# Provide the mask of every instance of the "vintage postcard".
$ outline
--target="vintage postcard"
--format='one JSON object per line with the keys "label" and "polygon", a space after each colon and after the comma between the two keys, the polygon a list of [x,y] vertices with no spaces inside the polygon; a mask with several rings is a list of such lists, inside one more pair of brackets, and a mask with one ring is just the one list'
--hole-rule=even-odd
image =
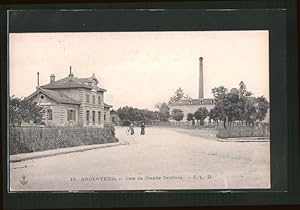
{"label": "vintage postcard", "polygon": [[258,189],[270,189],[270,108],[269,85],[269,33],[265,30],[239,31],[175,31],[153,32],[89,32],[57,33],[9,33],[9,166],[8,175],[10,192],[38,191],[88,191],[151,190]]}

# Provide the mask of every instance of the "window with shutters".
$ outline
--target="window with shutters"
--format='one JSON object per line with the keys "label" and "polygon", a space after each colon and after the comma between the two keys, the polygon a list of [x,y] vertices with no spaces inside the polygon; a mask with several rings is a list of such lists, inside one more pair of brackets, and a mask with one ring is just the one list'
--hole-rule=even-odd
{"label": "window with shutters", "polygon": [[70,121],[75,121],[76,120],[75,115],[75,110],[71,109],[70,108],[67,112],[67,120]]}

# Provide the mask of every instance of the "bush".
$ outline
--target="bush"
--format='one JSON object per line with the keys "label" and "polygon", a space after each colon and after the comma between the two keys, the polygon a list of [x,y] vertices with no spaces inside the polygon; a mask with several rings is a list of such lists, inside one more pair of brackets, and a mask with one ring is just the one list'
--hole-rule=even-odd
{"label": "bush", "polygon": [[26,153],[30,152],[39,151],[76,146],[85,145],[98,144],[111,143],[119,141],[115,136],[115,128],[111,125],[105,125],[104,128],[84,128],[50,127],[10,127],[10,139],[9,137],[10,154]]}
{"label": "bush", "polygon": [[121,124],[123,126],[128,126],[132,123],[131,122],[127,120],[123,120]]}
{"label": "bush", "polygon": [[262,127],[254,126],[239,126],[237,127],[227,127],[227,129],[224,128],[220,128],[219,131],[216,136],[219,138],[229,138],[248,137],[269,137],[269,126],[260,126]]}

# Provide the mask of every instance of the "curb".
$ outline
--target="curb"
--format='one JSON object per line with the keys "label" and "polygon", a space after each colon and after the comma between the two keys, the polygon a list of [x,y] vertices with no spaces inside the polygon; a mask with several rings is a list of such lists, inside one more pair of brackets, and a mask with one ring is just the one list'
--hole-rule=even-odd
{"label": "curb", "polygon": [[53,150],[41,151],[39,152],[27,153],[12,155],[10,155],[10,163],[20,162],[23,161],[40,158],[54,156],[58,155],[71,153],[76,152],[81,152],[89,150],[97,149],[102,148],[112,147],[122,145],[124,145],[119,142],[115,142],[117,143],[109,143],[97,145],[90,145],[65,148],[61,148]]}
{"label": "curb", "polygon": [[268,138],[242,138],[244,139],[240,138],[217,138],[217,141],[224,142],[270,142],[270,139]]}

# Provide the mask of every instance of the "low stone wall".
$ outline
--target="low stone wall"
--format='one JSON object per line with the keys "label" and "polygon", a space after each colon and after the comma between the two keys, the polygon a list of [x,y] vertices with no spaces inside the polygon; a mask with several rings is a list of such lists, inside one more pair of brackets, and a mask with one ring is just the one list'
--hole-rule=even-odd
{"label": "low stone wall", "polygon": [[84,145],[99,144],[118,142],[118,140],[115,136],[115,130],[113,126],[109,125],[105,125],[104,128],[88,128],[90,127],[82,128],[58,127],[10,127],[9,138],[9,147],[10,155],[21,153],[27,153],[37,151],[41,151],[53,149]]}

